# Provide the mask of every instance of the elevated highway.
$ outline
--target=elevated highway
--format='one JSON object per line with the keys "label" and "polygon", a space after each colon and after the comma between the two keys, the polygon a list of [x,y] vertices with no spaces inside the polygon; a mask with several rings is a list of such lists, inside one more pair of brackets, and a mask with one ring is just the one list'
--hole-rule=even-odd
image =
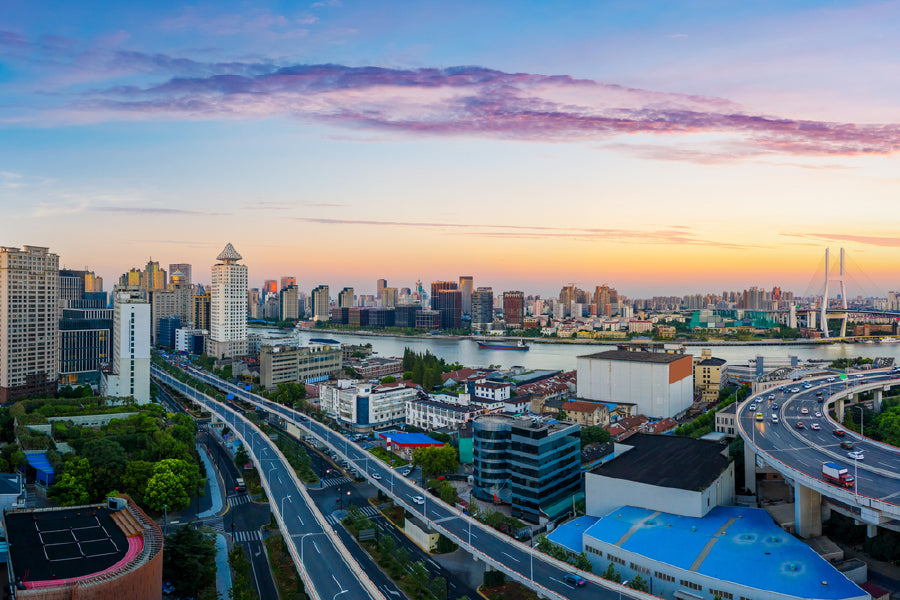
{"label": "elevated highway", "polygon": [[[874,535],[876,525],[900,530],[900,449],[874,441],[847,430],[829,416],[829,409],[833,404],[838,418],[842,420],[846,404],[858,403],[861,392],[874,391],[874,408],[879,411],[883,392],[900,383],[900,374],[895,370],[852,375],[846,380],[827,381],[828,377],[821,377],[763,391],[749,397],[737,408],[736,423],[745,445],[746,487],[755,490],[756,467],[769,467],[793,483],[795,496],[795,526],[798,534],[805,538],[821,534],[823,500],[869,525],[869,536]],[[850,488],[839,487],[823,479],[821,465],[825,462],[833,462],[846,467],[856,483]],[[859,460],[849,457],[850,449],[841,447],[841,442],[852,442],[854,451],[863,450],[864,458]]]}
{"label": "elevated highway", "polygon": [[[329,447],[366,477],[370,483],[392,498],[396,503],[423,520],[431,529],[442,533],[473,556],[535,591],[543,598],[581,600],[618,600],[622,598],[645,599],[653,597],[622,585],[605,580],[594,574],[579,572],[588,582],[582,587],[575,587],[564,581],[565,574],[575,572],[574,567],[540,552],[483,524],[432,496],[423,489],[337,432],[291,408],[275,403],[202,370],[190,367],[188,373],[197,379],[298,427]],[[173,377],[158,366],[153,364],[153,376],[206,406],[216,405],[215,413],[220,415],[223,405]],[[270,496],[274,508],[285,494],[295,494],[295,487],[282,488],[275,485]],[[306,531],[289,517],[285,525],[293,538],[296,532]],[[259,430],[240,422],[238,432],[243,428],[250,434]],[[423,505],[413,501],[415,497],[425,498]],[[261,477],[268,477],[264,466],[260,471]],[[228,408],[229,419],[236,412]]]}

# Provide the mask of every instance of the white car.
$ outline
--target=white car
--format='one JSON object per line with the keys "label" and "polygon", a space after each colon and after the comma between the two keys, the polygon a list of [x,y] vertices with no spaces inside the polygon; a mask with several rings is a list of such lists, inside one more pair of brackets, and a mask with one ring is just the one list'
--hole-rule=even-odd
{"label": "white car", "polygon": [[815,431],[819,431],[820,429],[820,425],[817,423],[812,423],[810,427],[811,427],[811,429]]}
{"label": "white car", "polygon": [[775,424],[779,423],[779,418],[777,415],[773,414],[771,417],[771,421],[774,425]]}
{"label": "white car", "polygon": [[857,460],[862,460],[864,459],[864,455],[862,451],[860,450],[856,450],[847,453],[847,456],[852,459]]}
{"label": "white car", "polygon": [[770,401],[775,399],[775,394],[771,394],[768,396],[768,400],[770,400]]}
{"label": "white car", "polygon": [[379,480],[381,479],[381,476],[377,473],[371,473],[371,475],[372,479]]}
{"label": "white car", "polygon": [[801,414],[806,415],[810,414],[809,413],[809,409],[805,407],[801,408]]}
{"label": "white car", "polygon": [[413,502],[418,505],[423,505],[425,501],[423,497],[421,496],[416,496],[412,498]]}
{"label": "white car", "polygon": [[830,383],[835,381],[835,378],[833,377],[829,377],[825,380]]}
{"label": "white car", "polygon": [[821,412],[817,411],[815,413],[815,417],[817,418],[821,418],[822,416]]}
{"label": "white car", "polygon": [[790,389],[791,393],[798,393],[800,391],[799,388],[795,388],[797,387]]}
{"label": "white car", "polygon": [[758,406],[754,403],[748,406],[750,411],[755,411],[757,407]]}

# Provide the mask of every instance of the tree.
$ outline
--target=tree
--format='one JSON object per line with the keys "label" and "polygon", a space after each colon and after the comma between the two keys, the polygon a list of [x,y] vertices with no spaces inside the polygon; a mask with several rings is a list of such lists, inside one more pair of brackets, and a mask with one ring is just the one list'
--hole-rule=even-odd
{"label": "tree", "polygon": [[243,468],[250,460],[249,454],[242,443],[235,452],[235,456],[234,457],[235,463],[238,467]]}
{"label": "tree", "polygon": [[122,476],[121,481],[123,489],[140,505],[144,505],[145,501],[145,495],[147,484],[153,474],[154,464],[148,461],[136,460],[128,463]]}
{"label": "tree", "polygon": [[253,586],[251,572],[251,564],[245,553],[241,545],[235,544],[228,554],[229,563],[231,567],[233,575],[232,587],[230,589],[230,596],[231,600],[253,600],[257,597],[253,590]]}
{"label": "tree", "polygon": [[457,457],[456,451],[450,444],[445,444],[441,446],[429,446],[418,448],[413,452],[412,461],[415,466],[420,466],[424,477],[432,477],[447,473],[456,471],[459,465]]}
{"label": "tree", "polygon": [[164,567],[165,576],[175,587],[175,597],[197,597],[199,592],[215,583],[216,564],[215,563],[216,549],[214,532],[208,528],[196,528],[190,525],[183,525],[165,538]]}
{"label": "tree", "polygon": [[392,376],[393,375],[389,375],[382,378],[381,377],[380,383],[385,384],[394,383],[397,381],[396,377]]}
{"label": "tree", "polygon": [[169,510],[180,510],[188,505],[191,497],[196,490],[200,480],[198,466],[179,459],[167,459],[159,462],[154,466],[154,473],[147,483],[145,495],[147,506],[154,510],[162,511],[165,507]]}
{"label": "tree", "polygon": [[561,408],[559,408],[557,412],[557,419],[561,421],[562,421],[566,420],[567,416],[567,415],[566,411]]}
{"label": "tree", "polygon": [[593,567],[587,556],[585,552],[580,553],[575,555],[573,565],[578,569],[589,572],[592,572]]}
{"label": "tree", "polygon": [[588,445],[594,443],[603,443],[611,441],[611,437],[608,431],[599,426],[587,426],[581,428],[581,445],[582,449]]}
{"label": "tree", "polygon": [[71,460],[66,463],[63,470],[57,478],[50,490],[50,498],[64,505],[76,505],[89,503],[91,497],[91,492],[93,488],[92,471],[90,464],[86,458]]}
{"label": "tree", "polygon": [[621,583],[621,576],[615,569],[611,561],[606,569],[601,575],[602,578],[619,583]]}
{"label": "tree", "polygon": [[647,581],[645,580],[638,574],[629,581],[627,585],[633,589],[640,591],[645,592],[649,591],[649,587]]}
{"label": "tree", "polygon": [[412,375],[411,379],[413,383],[422,384],[423,382],[423,378],[425,373],[425,369],[423,363],[417,361],[414,366],[412,370]]}
{"label": "tree", "polygon": [[99,498],[105,495],[109,490],[120,487],[122,475],[128,463],[128,457],[124,448],[117,442],[109,438],[100,438],[90,440],[83,445],[80,455],[89,462],[93,474],[92,478],[93,482],[92,498]]}

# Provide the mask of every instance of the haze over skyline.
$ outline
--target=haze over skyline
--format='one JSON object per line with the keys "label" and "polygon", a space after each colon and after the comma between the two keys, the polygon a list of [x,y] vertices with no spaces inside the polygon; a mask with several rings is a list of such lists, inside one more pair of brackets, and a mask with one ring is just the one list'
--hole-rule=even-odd
{"label": "haze over skyline", "polygon": [[320,282],[370,293],[378,276],[398,287],[473,274],[476,284],[550,295],[566,282],[609,283],[631,298],[778,286],[803,294],[827,246],[842,247],[882,292],[896,287],[900,129],[899,3],[852,2],[826,8],[815,2],[600,6],[511,2],[386,4],[328,0],[311,4],[219,2],[213,4],[54,2],[0,6],[0,236],[3,245],[48,245],[69,268],[91,267],[111,285],[122,272],[153,260],[193,263],[195,280],[207,282],[215,256],[229,240],[245,258],[252,284],[293,274],[307,291]]}

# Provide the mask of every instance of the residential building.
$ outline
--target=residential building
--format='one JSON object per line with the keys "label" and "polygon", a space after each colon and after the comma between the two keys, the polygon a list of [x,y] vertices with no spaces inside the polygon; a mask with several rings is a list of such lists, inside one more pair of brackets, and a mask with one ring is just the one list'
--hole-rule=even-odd
{"label": "residential building", "polygon": [[210,334],[206,341],[206,354],[220,358],[246,355],[248,351],[247,316],[248,290],[248,272],[246,266],[238,263],[242,257],[229,242],[217,257],[218,263],[212,266],[211,272],[212,276],[210,306]]}
{"label": "residential building", "polygon": [[677,331],[675,327],[673,326],[662,324],[656,324],[656,335],[661,339],[675,339]]}
{"label": "residential building", "polygon": [[318,321],[327,321],[330,317],[330,306],[329,285],[320,285],[313,289],[311,294],[312,298],[313,320]]}
{"label": "residential building", "polygon": [[385,308],[393,308],[397,305],[398,299],[398,291],[396,287],[386,287],[381,290],[379,302],[379,306]]}
{"label": "residential building", "polygon": [[289,287],[294,286],[292,287],[297,287],[297,280],[295,276],[282,276],[280,280],[280,289],[284,290]]}
{"label": "residential building", "polygon": [[387,287],[387,283],[386,279],[377,279],[375,289],[375,298],[380,300],[382,295],[383,290]]}
{"label": "residential building", "polygon": [[429,430],[445,428],[457,429],[465,423],[470,421],[483,412],[479,405],[444,402],[433,399],[426,399],[420,396],[406,400],[406,424]]}
{"label": "residential building", "polygon": [[520,291],[512,291],[503,293],[503,310],[504,320],[508,329],[522,329],[525,309],[525,300],[524,293]]}
{"label": "residential building", "polygon": [[511,395],[511,384],[491,381],[483,381],[474,384],[474,395],[477,401],[482,401],[490,403],[500,402],[504,402],[510,399]]}
{"label": "residential building", "polygon": [[262,291],[263,296],[267,298],[278,293],[278,280],[265,280]]}
{"label": "residential building", "polygon": [[737,404],[733,403],[721,410],[715,412],[715,431],[733,437],[737,435],[736,418],[736,412]]}
{"label": "residential building", "polygon": [[721,358],[711,357],[711,349],[702,349],[700,357],[695,359],[693,366],[694,388],[695,394],[700,396],[700,401],[706,403],[719,401],[719,394],[727,381],[727,361]]}
{"label": "residential building", "polygon": [[653,321],[649,320],[630,319],[627,324],[627,329],[628,333],[641,333],[648,332],[652,330],[654,325]]}
{"label": "residential building", "polygon": [[187,263],[176,263],[174,264],[169,264],[169,273],[174,275],[177,271],[181,273],[188,287],[193,286],[192,273],[192,265]]}
{"label": "residential building", "polygon": [[103,375],[101,382],[101,392],[108,397],[117,398],[132,398],[139,404],[150,402],[150,364],[151,330],[150,306],[139,289],[116,287],[113,293],[114,302],[113,325],[113,353],[111,369]]}
{"label": "residential building", "polygon": [[291,285],[283,287],[280,293],[280,306],[281,320],[298,320],[300,316],[299,303],[299,288],[295,285]]}
{"label": "residential building", "polygon": [[249,318],[255,320],[262,319],[262,306],[260,291],[258,288],[250,288],[248,292]]}
{"label": "residential building", "polygon": [[312,344],[306,347],[280,345],[262,345],[259,350],[260,376],[260,384],[270,389],[275,388],[280,383],[292,382],[296,383],[311,384],[327,380],[340,372],[342,368],[342,353],[340,347],[323,344]]}
{"label": "residential building", "polygon": [[493,317],[494,299],[491,287],[480,287],[471,295],[471,314],[472,330],[481,331],[489,330],[493,321]]}
{"label": "residential building", "polygon": [[609,415],[609,408],[603,403],[579,400],[571,400],[564,403],[561,408],[566,414],[566,420],[577,423],[583,427],[592,426],[598,426],[603,427],[609,424],[610,420]]}
{"label": "residential building", "polygon": [[492,414],[476,417],[473,423],[474,483],[473,492],[476,498],[489,501],[499,500],[511,503],[512,515],[537,524],[542,516],[553,519],[570,510],[575,496],[579,494],[581,482],[580,465],[580,426],[541,418]]}
{"label": "residential building", "polygon": [[462,313],[466,315],[472,315],[472,303],[473,287],[474,281],[472,276],[459,276],[459,289],[461,292],[461,305]]}
{"label": "residential building", "polygon": [[165,289],[167,286],[167,272],[161,268],[159,262],[150,260],[144,268],[141,285],[143,290],[148,292],[154,290]]}
{"label": "residential building", "polygon": [[689,409],[693,402],[693,368],[691,356],[680,352],[650,351],[620,345],[619,349],[577,357],[577,397],[600,402],[631,403],[636,405],[635,412],[652,418],[679,417]]}
{"label": "residential building", "polygon": [[0,403],[5,404],[28,395],[51,394],[56,391],[59,365],[59,257],[45,247],[25,246],[21,249],[13,247],[0,247]]}
{"label": "residential building", "polygon": [[208,330],[185,328],[181,328],[175,331],[175,350],[178,352],[183,352],[191,354],[202,354],[204,349],[204,338],[209,334]]}
{"label": "residential building", "polygon": [[512,396],[504,401],[503,402],[504,405],[501,412],[509,414],[522,414],[530,412],[531,400],[531,395],[525,394],[521,395]]}
{"label": "residential building", "polygon": [[351,308],[356,306],[355,299],[354,288],[350,287],[344,287],[338,295],[338,308]]}
{"label": "residential building", "polygon": [[330,417],[335,419],[343,426],[358,432],[369,432],[386,427],[404,425],[406,401],[415,398],[418,392],[416,388],[400,383],[382,384],[352,380],[340,380],[334,384],[328,383],[320,386],[321,407]]}
{"label": "residential building", "polygon": [[198,329],[209,330],[210,326],[211,298],[211,292],[207,291],[202,294],[193,296],[193,325]]}
{"label": "residential building", "polygon": [[365,379],[379,379],[388,375],[402,376],[403,370],[403,364],[402,359],[396,358],[369,357],[362,359],[351,359],[347,361],[347,366],[356,371],[359,377]]}

